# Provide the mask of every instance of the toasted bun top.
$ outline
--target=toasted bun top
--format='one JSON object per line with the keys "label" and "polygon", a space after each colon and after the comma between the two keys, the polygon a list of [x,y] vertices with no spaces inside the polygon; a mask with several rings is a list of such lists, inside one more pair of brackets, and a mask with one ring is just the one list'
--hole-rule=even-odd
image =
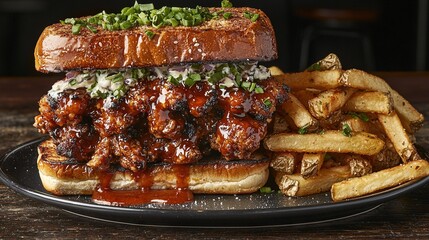
{"label": "toasted bun top", "polygon": [[[277,58],[277,47],[273,28],[269,19],[261,10],[250,8],[228,8],[228,12],[232,12],[232,17],[227,20],[221,17],[207,21],[198,26],[190,27],[165,27],[157,28],[146,26],[137,27],[129,30],[111,31],[103,30],[100,26],[97,33],[93,33],[83,28],[79,35],[74,35],[71,30],[71,25],[58,23],[47,27],[42,33],[35,48],[35,66],[38,71],[47,72],[57,72],[82,69],[98,69],[157,66],[196,62],[219,62],[248,60],[253,61],[267,61]],[[255,22],[243,17],[245,12],[258,13],[259,17]],[[151,40],[145,33],[148,29],[155,34]],[[219,8],[209,8],[212,12],[222,10]]]}

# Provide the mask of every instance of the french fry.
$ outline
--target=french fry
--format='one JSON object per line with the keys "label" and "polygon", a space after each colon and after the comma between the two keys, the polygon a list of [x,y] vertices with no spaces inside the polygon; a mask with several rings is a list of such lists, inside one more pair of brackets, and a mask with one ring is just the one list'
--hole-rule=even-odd
{"label": "french fry", "polygon": [[353,132],[366,132],[371,133],[369,123],[362,120],[358,118],[349,118],[342,121],[342,125],[348,125]]}
{"label": "french fry", "polygon": [[284,132],[289,130],[289,126],[285,118],[285,117],[280,114],[276,113],[273,117],[272,128],[272,132],[275,133],[279,133]]}
{"label": "french fry", "polygon": [[402,121],[404,126],[408,132],[414,133],[416,131],[422,126],[424,119],[423,115],[416,110],[412,105],[397,92],[394,90],[382,79],[362,71],[360,70],[352,69],[344,72],[341,77],[340,81],[342,85],[365,90],[378,91],[391,94],[393,101],[393,105],[398,114]]}
{"label": "french fry", "polygon": [[317,127],[317,121],[312,116],[302,103],[292,94],[289,94],[289,98],[281,105],[282,110],[291,118],[297,128],[304,128],[313,129]]}
{"label": "french fry", "polygon": [[327,118],[334,112],[340,109],[353,94],[357,90],[350,88],[336,88],[330,89],[325,91],[321,93],[316,97],[312,99],[308,102],[310,112],[315,118],[319,119],[323,119]]}
{"label": "french fry", "polygon": [[297,158],[296,154],[287,152],[276,152],[273,157],[270,163],[270,166],[276,171],[284,172],[285,173],[289,174],[293,174],[295,169],[296,161],[297,163]]}
{"label": "french fry", "polygon": [[340,79],[342,72],[341,70],[327,70],[325,71],[313,71],[309,72],[309,71],[304,72],[292,73],[287,73],[282,75],[274,76],[277,80],[289,86],[293,90],[297,90],[309,88],[323,89],[327,89],[334,88],[341,86]]}
{"label": "french fry", "polygon": [[370,157],[369,159],[372,166],[373,171],[379,171],[388,168],[396,166],[403,162],[400,156],[396,151],[391,141],[387,138],[385,140],[385,146],[382,151],[375,155],[371,156]]}
{"label": "french fry", "polygon": [[320,119],[318,120],[320,129],[339,129],[339,123],[344,120],[345,116],[346,117],[342,111],[341,112],[341,109],[331,113],[329,117],[324,119]]}
{"label": "french fry", "polygon": [[409,181],[429,176],[429,163],[425,160],[414,160],[416,161],[411,161],[405,164],[372,173],[361,177],[351,178],[347,180],[333,184],[331,190],[331,196],[334,201],[340,201],[374,193],[378,191],[397,186]]}
{"label": "french fry", "polygon": [[344,136],[341,131],[329,130],[320,134],[316,133],[308,134],[282,133],[271,135],[264,140],[264,144],[267,149],[273,151],[282,151],[305,152],[328,152],[351,153],[366,155],[372,155],[376,154],[384,148],[384,142],[376,136],[372,134],[361,132],[353,133],[350,137]]}
{"label": "french fry", "polygon": [[394,147],[404,163],[410,160],[420,159],[420,157],[416,149],[413,144],[410,140],[397,114],[394,112],[388,115],[379,114],[378,117],[379,121],[383,127],[387,135],[393,144]]}
{"label": "french fry", "polygon": [[[429,163],[421,159],[412,141],[413,133],[420,128],[425,118],[414,107],[382,79],[362,71],[353,69],[345,71],[341,71],[341,64],[335,55],[331,55],[310,66],[305,72],[285,74],[278,69],[270,69],[277,80],[287,84],[291,89],[291,98],[283,104],[280,111],[290,127],[265,138],[263,143],[266,149],[274,151],[272,165],[276,182],[283,193],[289,196],[304,196],[331,190],[332,200],[338,201],[369,194],[429,175]],[[310,127],[321,132],[303,134],[291,133],[296,128]]]}
{"label": "french fry", "polygon": [[307,108],[308,108],[308,101],[318,96],[322,91],[317,89],[301,89],[303,90],[293,91],[294,96]]}
{"label": "french fry", "polygon": [[272,66],[268,68],[270,69],[269,70],[272,76],[276,76],[284,74],[284,73],[281,69],[276,66]]}
{"label": "french fry", "polygon": [[351,155],[346,158],[346,163],[347,161],[350,167],[351,175],[351,176],[356,177],[358,177],[366,175],[372,172],[372,167],[370,162],[362,157],[358,155]]}
{"label": "french fry", "polygon": [[320,60],[313,64],[308,68],[307,67],[307,71],[312,71],[317,70],[315,71],[326,70],[341,70],[342,68],[341,62],[336,54],[331,53],[324,58],[325,59]]}
{"label": "french fry", "polygon": [[284,194],[288,196],[304,196],[328,191],[334,183],[342,181],[350,177],[350,166],[336,166],[338,167],[324,168],[320,169],[317,175],[308,178],[304,178],[301,174],[286,174],[279,172],[274,172],[275,181],[279,187],[280,191]]}
{"label": "french fry", "polygon": [[316,154],[309,153],[305,153],[302,158],[301,163],[301,174],[304,178],[308,178],[317,174],[323,165],[325,153],[314,153]]}
{"label": "french fry", "polygon": [[374,113],[389,114],[393,109],[393,101],[389,93],[377,92],[373,91],[369,92],[363,91],[365,92],[357,92],[352,95],[344,105],[343,109],[346,111],[361,112],[369,112]]}

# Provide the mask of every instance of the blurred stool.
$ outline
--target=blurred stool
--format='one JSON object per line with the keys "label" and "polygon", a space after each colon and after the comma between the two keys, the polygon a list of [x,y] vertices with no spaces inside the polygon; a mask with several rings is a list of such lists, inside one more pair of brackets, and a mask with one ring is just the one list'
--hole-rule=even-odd
{"label": "blurred stool", "polygon": [[324,58],[318,55],[326,55],[331,52],[339,55],[340,59],[345,63],[349,62],[353,67],[368,70],[374,70],[375,66],[374,56],[370,34],[370,25],[378,19],[378,11],[370,9],[341,9],[319,8],[299,8],[295,10],[295,15],[305,21],[307,25],[302,31],[301,41],[300,58],[299,66],[301,70],[306,68],[315,61],[312,57]]}

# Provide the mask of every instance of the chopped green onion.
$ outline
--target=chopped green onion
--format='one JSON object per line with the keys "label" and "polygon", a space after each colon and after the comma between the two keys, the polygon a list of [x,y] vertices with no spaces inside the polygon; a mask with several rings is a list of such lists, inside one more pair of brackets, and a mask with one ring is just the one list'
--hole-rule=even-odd
{"label": "chopped green onion", "polygon": [[69,85],[72,86],[76,85],[77,84],[77,80],[76,79],[72,79],[69,81]]}
{"label": "chopped green onion", "polygon": [[121,29],[124,30],[131,28],[132,26],[131,22],[127,21],[123,21],[125,22],[122,22],[119,24]]}
{"label": "chopped green onion", "polygon": [[268,107],[269,108],[273,107],[272,106],[272,103],[270,99],[269,98],[265,98],[267,99],[263,100],[264,105]]}
{"label": "chopped green onion", "polygon": [[93,33],[97,33],[97,28],[91,25],[87,25],[86,27]]}
{"label": "chopped green onion", "polygon": [[232,17],[232,13],[228,12],[226,12],[223,14],[223,18],[227,20],[231,18]]}
{"label": "chopped green onion", "polygon": [[353,112],[349,112],[349,116],[350,115],[355,118],[357,118],[365,122],[368,122],[370,120],[368,116],[364,113],[360,112],[362,113]]}
{"label": "chopped green onion", "polygon": [[255,93],[261,94],[259,93],[264,93],[264,91],[262,87],[258,86],[256,86],[255,91],[254,89]]}
{"label": "chopped green onion", "polygon": [[[199,25],[218,16],[218,13],[211,13],[208,8],[197,6],[196,8],[176,7],[167,7],[165,6],[159,9],[155,9],[153,4],[140,4],[136,1],[133,6],[123,8],[120,13],[107,13],[103,11],[93,16],[86,18],[81,18],[77,19],[73,18],[69,18],[59,21],[63,24],[69,24],[73,26],[73,34],[80,34],[80,27],[86,27],[95,34],[97,25],[109,31],[129,29],[138,26],[144,26],[151,25],[154,27],[159,28],[165,26],[171,26],[175,27],[181,25],[189,27]],[[230,13],[222,13],[224,18],[228,19],[233,15]],[[225,1],[224,3],[225,7],[230,5],[230,1]]]}
{"label": "chopped green onion", "polygon": [[149,30],[147,30],[146,29],[145,34],[150,40],[153,39],[153,38],[155,34],[155,33]]}
{"label": "chopped green onion", "polygon": [[70,24],[74,25],[76,22],[77,21],[73,18],[68,18],[63,21],[65,24]]}
{"label": "chopped green onion", "polygon": [[139,7],[140,11],[147,11],[152,10],[154,9],[154,5],[151,3],[147,4],[139,4]]}
{"label": "chopped green onion", "polygon": [[250,88],[251,84],[251,82],[242,82],[241,87],[247,90]]}
{"label": "chopped green onion", "polygon": [[253,84],[252,82],[248,91],[251,92],[253,92],[256,87],[256,83],[253,82]]}
{"label": "chopped green onion", "polygon": [[342,127],[342,134],[347,137],[351,137],[352,133],[352,130],[348,124],[343,124]]}
{"label": "chopped green onion", "polygon": [[106,92],[101,92],[99,89],[96,93],[96,97],[97,96],[100,98],[104,99],[108,97],[108,93]]}
{"label": "chopped green onion", "polygon": [[260,193],[269,193],[273,192],[271,188],[272,187],[264,186],[266,187],[261,187],[260,189]]}
{"label": "chopped green onion", "polygon": [[196,71],[200,70],[203,65],[200,63],[195,63],[191,65],[191,68]]}
{"label": "chopped green onion", "polygon": [[233,4],[228,0],[222,0],[221,5],[222,8],[232,8],[233,6]]}
{"label": "chopped green onion", "polygon": [[[211,64],[211,66],[206,66],[199,63],[190,64],[182,68],[173,67],[153,68],[126,69],[118,71],[110,70],[93,70],[95,71],[84,70],[75,77],[68,79],[68,83],[64,88],[72,88],[77,84],[81,87],[86,88],[91,97],[98,98],[114,97],[117,98],[124,96],[130,87],[135,86],[139,81],[150,80],[154,78],[162,78],[173,85],[191,87],[199,81],[205,81],[212,85],[217,85],[211,87],[228,88],[240,88],[248,92],[258,94],[263,93],[264,89],[258,85],[257,80],[262,80],[265,78],[257,78],[253,75],[256,71],[252,70],[259,67],[254,63],[225,63]],[[274,102],[268,98],[261,98],[261,104],[263,103],[266,107],[271,108]],[[259,71],[269,71],[265,68],[260,68]],[[179,72],[181,68],[184,72]],[[110,82],[105,84],[106,81]]]}
{"label": "chopped green onion", "polygon": [[168,75],[167,81],[174,85],[179,85],[179,80],[170,75],[169,77]]}
{"label": "chopped green onion", "polygon": [[196,73],[192,73],[194,74],[190,74],[189,77],[195,81],[200,81],[201,79],[201,78],[200,74]]}
{"label": "chopped green onion", "polygon": [[81,30],[82,26],[81,24],[75,24],[77,25],[72,25],[72,33],[75,35],[79,34]]}
{"label": "chopped green onion", "polygon": [[249,12],[245,11],[247,12],[244,12],[243,16],[248,19],[252,21],[253,22],[254,22],[259,18],[259,14]]}
{"label": "chopped green onion", "polygon": [[308,133],[308,126],[304,126],[298,129],[298,134],[302,134],[301,135]]}
{"label": "chopped green onion", "polygon": [[253,16],[249,19],[253,22],[254,22],[259,18],[259,14],[253,14]]}
{"label": "chopped green onion", "polygon": [[120,82],[124,81],[124,77],[121,73],[117,73],[117,74],[106,77],[106,79],[110,80],[114,83]]}
{"label": "chopped green onion", "polygon": [[224,74],[221,72],[217,72],[213,73],[209,78],[208,81],[213,84],[217,83],[218,82],[224,78]]}
{"label": "chopped green onion", "polygon": [[196,73],[192,73],[194,74],[190,74],[186,80],[184,81],[186,82],[184,82],[186,86],[191,87],[196,83],[196,82],[201,80],[201,78],[200,74]]}

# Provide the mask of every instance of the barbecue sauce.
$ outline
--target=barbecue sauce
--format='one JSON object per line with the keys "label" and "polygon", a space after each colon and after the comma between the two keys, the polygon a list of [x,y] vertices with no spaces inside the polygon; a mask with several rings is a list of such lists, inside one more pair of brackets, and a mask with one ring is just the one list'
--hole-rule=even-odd
{"label": "barbecue sauce", "polygon": [[185,203],[193,200],[193,193],[189,190],[172,189],[158,190],[143,189],[139,190],[116,190],[98,188],[93,192],[92,198],[95,203],[113,206],[131,206],[154,203],[179,204]]}
{"label": "barbecue sauce", "polygon": [[170,189],[154,190],[150,188],[154,185],[153,173],[149,169],[132,173],[132,176],[135,182],[139,185],[139,189],[133,190],[112,190],[110,187],[110,183],[113,177],[113,173],[105,172],[99,174],[100,183],[93,192],[92,199],[95,203],[113,206],[133,206],[154,203],[177,204],[182,204],[188,202],[193,201],[193,193],[188,189],[189,183],[189,166],[185,165],[175,165],[171,166],[167,166],[162,169],[164,171],[171,172],[176,178],[176,189]]}

